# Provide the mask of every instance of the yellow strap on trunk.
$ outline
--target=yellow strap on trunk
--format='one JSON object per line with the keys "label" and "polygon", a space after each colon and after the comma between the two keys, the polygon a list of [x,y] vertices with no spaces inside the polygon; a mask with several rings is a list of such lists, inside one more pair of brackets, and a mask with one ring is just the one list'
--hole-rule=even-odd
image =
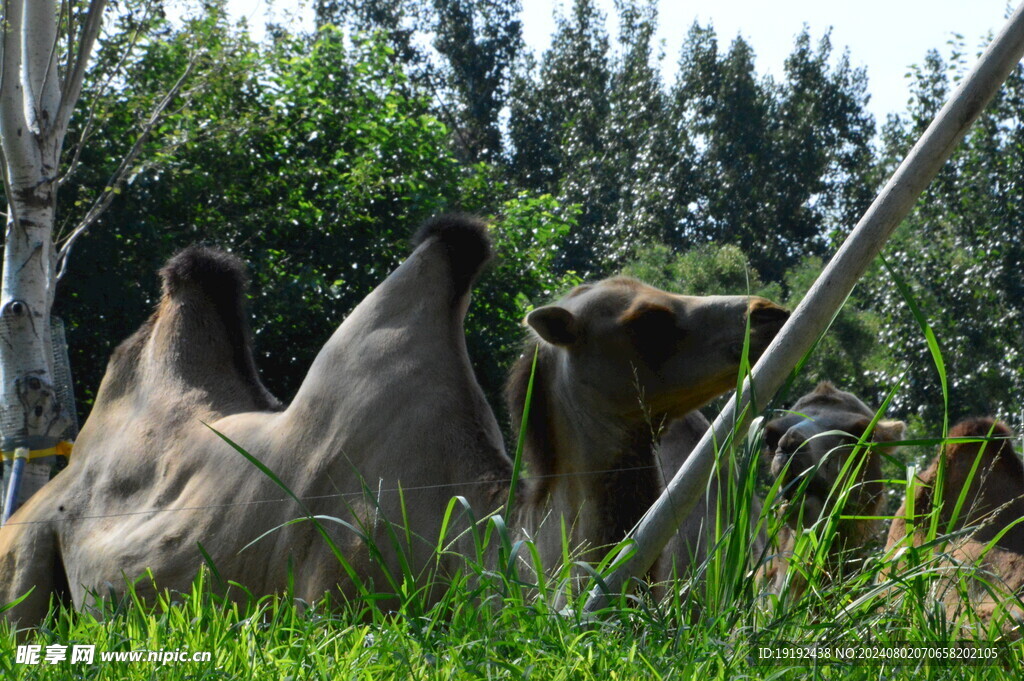
{"label": "yellow strap on trunk", "polygon": [[[37,459],[49,456],[62,456],[70,458],[73,446],[73,442],[67,441],[60,441],[53,447],[45,449],[28,451],[27,460]],[[5,460],[17,458],[23,458],[18,456],[17,449],[13,452],[4,451],[0,453]]]}

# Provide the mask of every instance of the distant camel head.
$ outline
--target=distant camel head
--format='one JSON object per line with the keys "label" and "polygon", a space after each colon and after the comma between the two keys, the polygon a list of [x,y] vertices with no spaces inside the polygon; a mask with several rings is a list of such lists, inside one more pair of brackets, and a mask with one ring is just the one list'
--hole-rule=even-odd
{"label": "distant camel head", "polygon": [[[1024,615],[1018,599],[1024,595],[1024,496],[1024,465],[1012,445],[1013,433],[1006,425],[990,418],[973,418],[960,423],[950,430],[949,438],[971,438],[975,441],[947,443],[918,478],[913,495],[913,516],[909,514],[907,501],[893,516],[886,549],[893,550],[907,543],[922,545],[928,540],[928,530],[937,505],[939,515],[938,536],[967,531],[948,542],[935,547],[944,576],[932,586],[932,593],[945,604],[947,617],[952,619],[969,607],[982,619],[987,621],[997,613],[1007,617],[1002,622],[1003,629],[1019,639]],[[960,573],[960,567],[977,568],[978,572]],[[935,502],[941,478],[940,505]],[[908,537],[908,521],[913,523],[912,537]],[[893,554],[898,564],[902,549]],[[960,576],[972,577],[964,582]]]}
{"label": "distant camel head", "polygon": [[[940,514],[941,533],[968,527],[975,527],[970,538],[980,542],[989,542],[996,538],[1006,526],[1024,516],[1024,466],[1012,446],[1013,433],[1006,425],[990,418],[974,418],[959,423],[950,430],[948,438],[977,438],[972,442],[948,442],[920,476],[915,491],[914,513],[925,514],[932,512],[940,464],[945,467]],[[998,538],[997,545],[1024,556],[1024,523],[1019,523]],[[906,535],[905,505],[894,518],[890,531],[890,546]],[[953,513],[959,506],[959,512],[954,520]]]}
{"label": "distant camel head", "polygon": [[790,503],[786,522],[797,530],[798,518],[802,518],[802,527],[816,523],[839,490],[833,491],[845,468],[854,478],[854,488],[847,502],[847,510],[866,515],[877,515],[884,500],[880,458],[875,448],[860,447],[861,460],[850,462],[850,458],[862,438],[869,442],[892,442],[904,438],[905,424],[901,421],[880,420],[865,439],[865,435],[875,413],[853,394],[835,388],[831,383],[822,382],[815,390],[798,400],[785,416],[773,420],[766,425],[764,437],[772,475],[782,483],[781,492]]}

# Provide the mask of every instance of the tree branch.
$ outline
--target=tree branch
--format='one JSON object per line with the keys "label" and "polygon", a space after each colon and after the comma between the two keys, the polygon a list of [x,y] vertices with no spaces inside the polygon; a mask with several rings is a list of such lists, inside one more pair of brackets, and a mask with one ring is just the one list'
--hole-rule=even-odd
{"label": "tree branch", "polygon": [[67,168],[57,181],[58,186],[62,185],[72,176],[78,165],[81,154],[87,140],[91,135],[97,105],[104,95],[115,77],[120,71],[137,44],[142,32],[142,27],[147,24],[153,7],[153,1],[146,2],[144,15],[132,34],[131,39],[112,70],[89,105],[87,116],[78,141],[75,146],[72,158]]}
{"label": "tree branch", "polygon": [[32,74],[29,51],[32,40],[30,34],[31,22],[27,21],[28,5],[34,0],[22,0],[21,23],[17,28],[20,42],[20,52],[21,56],[19,74],[22,90],[23,115],[28,130],[37,135],[41,132],[38,120],[38,108],[35,89],[32,84]]}
{"label": "tree branch", "polygon": [[81,33],[78,52],[73,69],[68,75],[63,85],[59,106],[55,120],[54,131],[62,136],[66,130],[84,83],[86,68],[101,27],[106,0],[90,0],[90,6]]}
{"label": "tree branch", "polygon": [[118,167],[112,175],[100,196],[96,199],[83,219],[66,238],[57,255],[58,267],[56,282],[60,281],[66,272],[68,259],[75,243],[102,215],[116,196],[127,175],[128,169],[132,166],[142,150],[145,143],[160,121],[164,112],[181,90],[194,68],[198,60],[198,56],[192,56],[185,70],[174,85],[156,106],[132,147],[124,157]]}
{"label": "tree branch", "polygon": [[[7,170],[8,165],[7,160],[2,148],[0,148],[0,173],[2,177],[5,194],[9,207],[9,212],[7,216],[17,229],[18,226],[17,215],[11,197],[11,187]],[[6,43],[9,33],[6,26],[0,26],[0,93],[4,93],[5,76],[7,69],[2,66],[6,61]],[[4,0],[3,5],[3,21],[6,25],[10,17],[9,7],[9,0]]]}
{"label": "tree branch", "polygon": [[12,188],[8,171],[8,162],[5,154],[0,149],[0,174],[2,174],[5,196],[7,200],[9,217],[14,229],[20,229],[21,225],[13,197],[12,192]]}
{"label": "tree branch", "polygon": [[[40,93],[45,105],[46,93],[51,77],[58,77],[56,61],[58,57],[58,50],[60,39],[59,30],[55,30],[54,35],[40,87]],[[56,20],[59,28],[60,14]],[[48,122],[52,126],[54,121]],[[63,9],[64,2],[60,5]],[[38,0],[27,0],[30,2]],[[45,133],[49,134],[49,129]]]}
{"label": "tree branch", "polygon": [[[71,4],[71,0],[61,0],[62,8],[66,8],[67,18],[66,33],[67,43],[65,51],[65,60],[64,69],[65,79],[71,72],[73,67],[74,51],[74,35],[75,31],[74,18],[74,13]],[[64,84],[62,81],[61,86],[62,93],[64,88]]]}
{"label": "tree branch", "polygon": [[4,65],[6,61],[7,36],[9,35],[10,19],[9,0],[3,0],[2,5],[3,12],[2,23],[0,26],[0,93],[3,89],[5,80],[4,75],[7,69]]}
{"label": "tree branch", "polygon": [[[21,83],[21,63],[24,57],[22,53],[21,34],[24,22],[23,11],[23,0],[4,0],[4,19],[6,23],[6,31],[0,31],[0,40],[3,46],[2,60],[0,60],[0,131],[8,181],[12,183],[17,182],[16,170],[31,165],[35,157],[33,152],[37,149],[36,139],[30,135],[17,133],[28,128],[25,119],[25,111],[22,97],[17,91]],[[12,200],[13,195],[8,193],[8,201]]]}

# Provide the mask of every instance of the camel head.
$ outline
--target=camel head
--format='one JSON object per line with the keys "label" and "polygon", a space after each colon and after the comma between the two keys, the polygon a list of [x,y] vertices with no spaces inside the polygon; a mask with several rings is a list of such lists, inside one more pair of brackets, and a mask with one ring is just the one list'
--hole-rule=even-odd
{"label": "camel head", "polygon": [[895,559],[893,570],[898,570],[904,543],[923,544],[927,541],[940,478],[939,471],[943,468],[938,536],[960,531],[951,542],[935,545],[940,577],[929,591],[944,602],[948,619],[953,620],[966,610],[973,610],[981,620],[988,621],[999,611],[1004,632],[1013,638],[1020,638],[1024,615],[1018,601],[1024,593],[1024,523],[1019,522],[1024,516],[1024,464],[1011,445],[1013,433],[1006,425],[991,418],[974,418],[959,423],[950,430],[948,438],[970,438],[975,441],[947,442],[925,470],[919,474],[913,493],[914,529],[908,528],[908,506],[906,501],[893,517],[886,548]]}
{"label": "camel head", "polygon": [[[769,422],[765,428],[764,438],[772,476],[781,478],[783,494],[790,503],[787,520],[793,527],[800,516],[805,527],[814,524],[835,500],[839,492],[837,485],[845,467],[848,474],[854,475],[854,487],[847,501],[847,514],[853,513],[855,505],[857,514],[876,515],[884,499],[880,457],[874,448],[855,448],[870,426],[875,413],[853,394],[836,389],[831,383],[823,382],[813,391],[796,402],[786,415]],[[880,420],[868,435],[867,441],[878,443],[898,441],[904,437],[905,425],[902,421]],[[863,460],[848,463],[855,450]]]}
{"label": "camel head", "polygon": [[[971,537],[976,541],[987,542],[999,535],[1006,526],[1024,515],[1024,466],[1012,445],[1013,433],[1006,425],[991,418],[972,418],[959,423],[950,430],[949,438],[976,438],[975,442],[948,442],[919,478],[915,491],[914,509],[917,514],[929,513],[932,509],[940,464],[945,467],[940,516],[941,532],[977,525]],[[1016,525],[997,539],[1000,547],[1024,554],[1024,526]],[[890,533],[890,545],[905,535],[904,511],[896,513]],[[952,513],[959,504],[960,510],[954,522]]]}
{"label": "camel head", "polygon": [[[763,298],[740,296],[693,297],[671,294],[622,276],[576,287],[555,303],[533,310],[525,320],[531,331],[525,351],[510,373],[506,391],[514,427],[519,428],[531,375],[535,378],[522,453],[532,480],[527,495],[535,518],[561,517],[571,529],[571,545],[606,546],[620,540],[659,494],[662,484],[655,453],[663,425],[681,418],[735,385],[745,345],[751,362],[759,356],[782,326],[789,313]],[[551,521],[538,534],[542,555],[560,557],[560,522]],[[671,445],[670,467],[678,465],[689,449]],[[533,371],[534,347],[538,358]]]}
{"label": "camel head", "polygon": [[749,357],[752,362],[762,353],[788,317],[787,312],[764,298],[741,296],[694,297],[671,294],[626,277],[617,277],[577,287],[556,303],[536,309],[525,318],[545,352],[555,358],[563,379],[560,390],[573,391],[603,418],[639,419],[653,414],[679,418],[735,386],[749,323]]}

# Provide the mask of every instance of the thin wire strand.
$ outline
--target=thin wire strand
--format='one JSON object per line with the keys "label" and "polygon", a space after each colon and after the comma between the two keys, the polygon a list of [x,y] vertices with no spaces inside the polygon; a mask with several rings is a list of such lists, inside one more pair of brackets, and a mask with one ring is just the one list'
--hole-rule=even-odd
{"label": "thin wire strand", "polygon": [[[69,515],[61,519],[7,522],[2,527],[25,525],[38,525],[72,521],[113,518],[190,511],[218,509],[287,502],[294,503],[290,497],[272,498],[173,508],[156,508],[118,513],[86,515]],[[511,484],[511,478],[496,478],[492,479],[446,483],[435,485],[400,486],[376,490],[377,494],[418,492],[435,489],[457,488],[478,485],[502,483]],[[520,482],[526,482],[540,480],[592,476],[661,468],[656,462],[649,465],[570,473],[558,473],[521,477]],[[354,491],[322,495],[315,495],[296,497],[302,502],[363,496],[365,491]],[[935,442],[972,442],[1007,439],[1011,438],[988,438],[967,437],[939,439]],[[906,443],[917,444],[919,441],[909,440]]]}

